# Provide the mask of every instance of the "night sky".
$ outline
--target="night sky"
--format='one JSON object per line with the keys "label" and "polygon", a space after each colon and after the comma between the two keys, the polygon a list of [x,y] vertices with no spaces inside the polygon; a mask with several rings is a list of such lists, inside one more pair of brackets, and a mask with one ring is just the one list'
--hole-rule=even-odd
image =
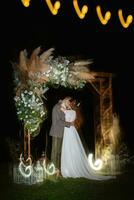
{"label": "night sky", "polygon": [[[13,75],[10,61],[16,59],[19,51],[25,48],[30,51],[36,47],[41,46],[43,50],[53,47],[55,48],[55,54],[64,56],[81,55],[84,57],[93,59],[94,62],[90,68],[95,71],[104,71],[116,74],[113,84],[114,106],[116,111],[120,117],[120,122],[125,136],[125,140],[133,152],[133,144],[132,140],[133,136],[133,118],[129,114],[133,115],[133,76],[132,70],[134,65],[134,20],[127,29],[123,28],[119,20],[117,13],[120,7],[123,11],[125,19],[128,14],[134,15],[134,2],[131,0],[118,1],[113,0],[109,1],[105,0],[90,1],[84,0],[82,4],[79,0],[79,5],[87,4],[89,8],[89,11],[83,20],[79,19],[73,7],[72,0],[66,1],[61,1],[62,3],[58,15],[53,16],[50,12],[45,1],[39,0],[31,0],[31,4],[29,8],[26,8],[22,5],[21,0],[11,1],[7,0],[0,5],[1,21],[0,25],[1,29],[0,47],[1,57],[0,63],[2,72],[1,73],[1,103],[2,115],[1,132],[3,137],[9,135],[16,135],[18,132],[18,126],[13,99]],[[100,5],[103,13],[110,9],[112,16],[107,25],[103,26],[98,18],[95,10],[97,5]]]}

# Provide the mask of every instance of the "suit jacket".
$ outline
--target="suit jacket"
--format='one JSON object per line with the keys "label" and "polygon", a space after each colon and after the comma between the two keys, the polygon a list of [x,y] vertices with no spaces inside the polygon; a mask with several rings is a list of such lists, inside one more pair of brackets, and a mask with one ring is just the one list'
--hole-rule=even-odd
{"label": "suit jacket", "polygon": [[65,121],[65,114],[61,109],[61,101],[60,101],[53,107],[52,114],[52,124],[51,126],[49,135],[55,137],[57,137],[62,138],[63,136],[64,131],[64,127],[70,127],[70,123]]}

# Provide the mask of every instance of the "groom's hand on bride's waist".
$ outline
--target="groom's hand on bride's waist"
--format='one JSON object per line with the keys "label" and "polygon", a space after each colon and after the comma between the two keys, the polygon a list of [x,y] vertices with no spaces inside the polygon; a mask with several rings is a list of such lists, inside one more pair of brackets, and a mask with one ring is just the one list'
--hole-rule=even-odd
{"label": "groom's hand on bride's waist", "polygon": [[70,126],[74,126],[75,124],[73,120],[71,123],[70,121]]}

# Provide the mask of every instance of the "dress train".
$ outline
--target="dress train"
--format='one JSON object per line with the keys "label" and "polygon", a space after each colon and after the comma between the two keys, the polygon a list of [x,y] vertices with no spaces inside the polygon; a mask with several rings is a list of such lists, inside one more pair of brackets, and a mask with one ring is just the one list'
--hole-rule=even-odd
{"label": "dress train", "polygon": [[[88,159],[85,151],[81,141],[78,133],[75,127],[74,126],[70,126],[70,128],[65,127],[64,132],[62,147],[61,160],[61,173],[63,177],[68,178],[66,177],[74,178],[78,178],[83,177],[88,179],[97,180],[107,180],[113,178],[112,176],[106,176],[98,175],[95,170],[94,170],[90,167]],[[74,110],[67,110],[66,109],[65,114],[66,121],[74,121],[76,114]]]}

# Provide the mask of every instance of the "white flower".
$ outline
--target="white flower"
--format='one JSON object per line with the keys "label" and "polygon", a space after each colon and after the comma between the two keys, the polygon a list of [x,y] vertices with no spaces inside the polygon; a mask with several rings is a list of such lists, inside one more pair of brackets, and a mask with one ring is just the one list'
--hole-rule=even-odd
{"label": "white flower", "polygon": [[29,94],[32,95],[33,93],[33,91],[30,91]]}
{"label": "white flower", "polygon": [[26,90],[23,92],[26,94],[29,92]]}

